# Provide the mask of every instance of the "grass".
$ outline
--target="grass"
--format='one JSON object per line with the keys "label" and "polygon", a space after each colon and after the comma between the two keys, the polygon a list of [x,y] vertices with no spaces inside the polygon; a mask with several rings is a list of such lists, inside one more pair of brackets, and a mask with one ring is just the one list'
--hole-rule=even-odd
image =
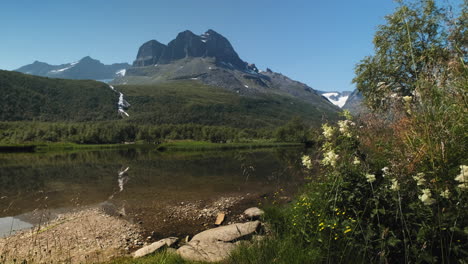
{"label": "grass", "polygon": [[106,263],[119,264],[201,264],[206,262],[199,262],[187,261],[183,259],[178,255],[174,253],[163,250],[164,251],[157,252],[148,256],[142,257],[143,258],[134,259],[131,257],[126,257],[118,258]]}
{"label": "grass", "polygon": [[288,143],[280,142],[260,141],[256,141],[241,143],[216,143],[201,141],[182,140],[180,141],[175,141],[162,144],[158,146],[158,150],[165,151],[194,151],[217,150],[242,149],[268,148],[285,147],[299,147],[303,145],[302,143]]}
{"label": "grass", "polygon": [[140,148],[146,148],[153,147],[153,145],[138,143],[140,144],[87,144],[65,143],[60,142],[56,143],[37,143],[15,144],[0,144],[0,153],[19,152],[62,152],[66,151],[87,150],[117,149]]}

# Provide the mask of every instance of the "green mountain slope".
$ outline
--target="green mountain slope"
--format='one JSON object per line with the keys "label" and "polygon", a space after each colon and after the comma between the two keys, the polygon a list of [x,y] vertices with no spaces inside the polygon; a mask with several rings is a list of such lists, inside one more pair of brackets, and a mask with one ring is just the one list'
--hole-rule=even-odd
{"label": "green mountain slope", "polygon": [[318,125],[324,120],[337,119],[337,112],[332,108],[323,108],[292,96],[258,93],[260,94],[245,96],[235,92],[203,84],[197,81],[175,81],[149,85],[127,85],[117,86],[116,89],[123,93],[126,100],[132,105],[128,111],[130,118],[126,119],[131,122],[150,124],[174,124],[193,123],[205,125],[221,125],[242,128],[263,128],[280,126],[295,116],[299,116],[308,123],[312,125]]}
{"label": "green mountain slope", "polygon": [[2,97],[0,101],[0,121],[91,121],[110,120],[118,118],[117,109],[118,93],[110,89],[106,84],[94,81],[84,81],[57,79],[52,79],[28,75],[16,72],[4,71],[0,71],[0,93]]}
{"label": "green mountain slope", "polygon": [[[217,87],[207,85],[195,80],[187,80],[173,81],[149,85],[124,85],[116,86],[114,91],[106,84],[94,81],[84,81],[46,78],[6,71],[0,71],[0,91],[2,95],[0,102],[0,121],[78,122],[91,121],[106,121],[119,120],[124,123],[144,125],[181,124],[195,124],[213,126],[225,126],[237,128],[275,128],[283,125],[294,117],[299,117],[310,125],[317,126],[325,120],[333,120],[337,118],[337,111],[326,104],[314,104],[296,97],[282,94],[270,93],[262,93],[245,95]],[[117,113],[118,91],[124,94],[124,99],[132,105],[127,110],[129,117],[122,118]]]}

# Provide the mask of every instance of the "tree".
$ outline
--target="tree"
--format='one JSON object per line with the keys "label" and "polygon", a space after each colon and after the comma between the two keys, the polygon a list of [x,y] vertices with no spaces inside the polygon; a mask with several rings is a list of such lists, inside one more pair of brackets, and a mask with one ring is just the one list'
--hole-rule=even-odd
{"label": "tree", "polygon": [[[393,14],[386,16],[387,24],[379,26],[374,38],[375,55],[364,58],[355,68],[356,76],[353,81],[357,85],[357,89],[364,95],[367,105],[374,110],[386,110],[390,104],[391,98],[407,96],[412,96],[418,93],[417,89],[421,81],[428,81],[442,87],[448,85],[453,78],[450,72],[451,62],[458,61],[462,57],[462,63],[467,61],[462,47],[466,47],[466,36],[459,33],[465,30],[466,24],[461,26],[450,22],[448,9],[437,7],[434,0],[417,0],[410,3],[398,1],[400,5]],[[466,8],[462,8],[462,17],[466,23]]]}

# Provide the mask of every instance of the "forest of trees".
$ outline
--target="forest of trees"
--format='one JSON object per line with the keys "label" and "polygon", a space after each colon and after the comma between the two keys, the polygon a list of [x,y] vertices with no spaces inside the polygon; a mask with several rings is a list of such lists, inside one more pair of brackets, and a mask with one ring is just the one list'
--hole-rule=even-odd
{"label": "forest of trees", "polygon": [[207,141],[216,143],[239,142],[255,139],[264,139],[275,140],[283,142],[304,142],[311,138],[307,135],[308,127],[299,118],[295,118],[284,126],[274,129],[244,129],[225,126],[208,126],[196,124],[184,124],[176,125],[172,124],[162,125],[141,125],[121,121],[97,122],[65,123],[35,122],[0,122],[0,144],[7,144],[61,142],[66,142],[82,144],[106,144],[141,141],[140,142],[156,144],[169,140],[180,140],[185,139],[201,141]]}

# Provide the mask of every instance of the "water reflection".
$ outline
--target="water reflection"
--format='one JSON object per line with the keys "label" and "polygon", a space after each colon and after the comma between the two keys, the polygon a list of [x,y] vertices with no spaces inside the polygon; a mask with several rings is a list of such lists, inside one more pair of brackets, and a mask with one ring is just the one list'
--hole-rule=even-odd
{"label": "water reflection", "polygon": [[[165,204],[194,200],[204,200],[223,195],[235,195],[249,193],[267,193],[279,189],[295,189],[304,177],[300,164],[301,150],[295,149],[284,149],[253,151],[238,151],[162,154],[157,152],[129,149],[114,151],[93,151],[72,153],[38,154],[0,154],[0,218],[22,215],[38,210],[65,210],[104,203],[114,207],[116,212],[123,215],[129,210],[148,208],[155,212]],[[22,221],[29,222],[23,218]]]}
{"label": "water reflection", "polygon": [[129,177],[125,176],[126,172],[128,171],[130,167],[127,167],[127,168],[118,172],[118,181],[119,191],[122,192],[124,188],[124,184],[128,183]]}

